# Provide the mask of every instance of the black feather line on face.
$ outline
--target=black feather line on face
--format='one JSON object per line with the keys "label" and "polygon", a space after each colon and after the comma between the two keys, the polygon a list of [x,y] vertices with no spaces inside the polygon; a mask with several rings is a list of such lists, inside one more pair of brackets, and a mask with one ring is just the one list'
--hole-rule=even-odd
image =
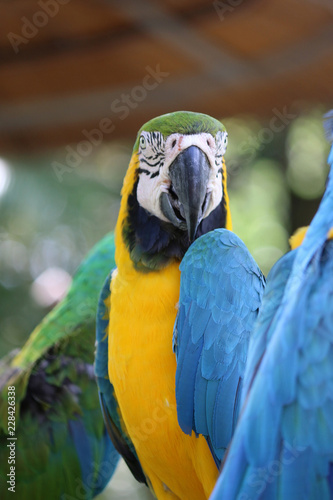
{"label": "black feather line on face", "polygon": [[[123,224],[122,232],[124,241],[136,270],[143,272],[147,272],[160,269],[166,266],[173,261],[181,261],[190,244],[187,232],[175,227],[173,224],[166,222],[151,214],[147,210],[140,206],[137,200],[137,192],[138,178],[132,192],[129,196],[127,205],[128,215]],[[197,231],[196,238],[214,229],[218,228],[225,227],[226,217],[226,209],[225,202],[223,197],[222,201],[210,215],[201,221]]]}

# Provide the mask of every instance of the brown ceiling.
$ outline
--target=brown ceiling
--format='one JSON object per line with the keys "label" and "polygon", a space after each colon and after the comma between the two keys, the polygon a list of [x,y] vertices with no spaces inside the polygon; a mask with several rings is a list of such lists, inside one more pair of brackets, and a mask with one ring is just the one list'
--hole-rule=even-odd
{"label": "brown ceiling", "polygon": [[[155,115],[178,109],[198,110],[219,117],[240,113],[253,113],[266,117],[272,116],[274,108],[291,110],[298,102],[333,104],[333,0],[142,0],[13,0],[0,2],[0,151],[37,150],[83,140],[82,131],[99,127],[100,120],[107,118],[113,122],[113,132],[103,134],[105,139],[134,135],[139,125]],[[163,74],[152,89],[153,77],[148,73],[159,68]]]}

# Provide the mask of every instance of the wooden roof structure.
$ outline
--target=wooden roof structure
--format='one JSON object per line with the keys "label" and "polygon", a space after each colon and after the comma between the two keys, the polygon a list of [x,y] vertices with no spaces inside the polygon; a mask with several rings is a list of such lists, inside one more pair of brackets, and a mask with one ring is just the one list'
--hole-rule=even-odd
{"label": "wooden roof structure", "polygon": [[180,109],[204,112],[219,118],[240,113],[250,113],[269,118],[276,109],[287,112],[296,102],[324,103],[328,107],[333,104],[333,0],[29,0],[11,0],[0,3],[0,151],[29,151],[64,145],[84,139],[84,130],[100,129],[105,140],[134,135],[141,124],[156,115]]}

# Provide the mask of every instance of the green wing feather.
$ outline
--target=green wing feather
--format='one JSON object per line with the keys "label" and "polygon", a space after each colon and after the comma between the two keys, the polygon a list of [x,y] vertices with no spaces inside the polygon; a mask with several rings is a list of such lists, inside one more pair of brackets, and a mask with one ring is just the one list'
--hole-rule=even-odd
{"label": "green wing feather", "polygon": [[42,498],[46,493],[49,498],[91,498],[102,490],[111,476],[118,460],[118,455],[109,441],[100,412],[98,393],[93,371],[96,313],[99,293],[106,275],[114,265],[114,234],[109,234],[96,245],[78,269],[66,298],[54,308],[36,328],[20,351],[11,353],[0,362],[0,486],[5,498],[11,494],[8,490],[9,455],[8,440],[8,386],[15,386],[16,398],[16,454],[15,458],[16,490],[20,498]]}

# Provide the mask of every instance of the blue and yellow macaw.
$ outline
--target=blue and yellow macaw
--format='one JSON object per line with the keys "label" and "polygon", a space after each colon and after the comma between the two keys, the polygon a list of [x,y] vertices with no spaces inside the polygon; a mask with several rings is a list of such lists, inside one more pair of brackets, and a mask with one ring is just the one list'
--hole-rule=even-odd
{"label": "blue and yellow macaw", "polygon": [[[2,499],[17,497],[21,499],[37,499],[46,498],[54,500],[79,498],[89,500],[103,490],[114,472],[119,456],[108,437],[100,410],[98,392],[93,369],[96,314],[99,293],[107,272],[114,264],[114,236],[110,233],[96,245],[78,269],[66,298],[57,305],[35,329],[22,349],[9,354],[0,363],[0,486]],[[8,409],[15,400],[16,404],[9,414],[15,414],[15,429],[8,425]],[[15,467],[15,489],[10,489],[10,467]],[[15,443],[15,453],[10,456],[8,444]],[[7,440],[15,436],[15,441]]]}
{"label": "blue and yellow macaw", "polygon": [[265,278],[243,242],[233,233],[226,229],[217,229],[202,236],[191,245],[180,265],[181,279],[179,307],[174,334],[174,347],[177,357],[176,386],[176,395],[179,424],[185,433],[190,434],[194,431],[205,436],[218,466],[219,466],[233,434],[238,417],[249,339],[258,314],[265,285]]}
{"label": "blue and yellow macaw", "polygon": [[[219,479],[211,499],[286,500],[296,499],[309,500],[328,500],[333,498],[333,170],[333,146],[328,159],[330,170],[326,191],[319,208],[300,246],[282,258],[272,269],[269,275],[260,313],[250,343],[244,386],[243,404],[239,421]],[[333,143],[333,111],[326,116],[329,139]]]}
{"label": "blue and yellow macaw", "polygon": [[220,122],[206,115],[188,112],[177,112],[158,117],[145,124],[139,131],[128,170],[124,181],[120,211],[116,228],[116,268],[107,279],[101,295],[97,323],[97,345],[95,370],[98,380],[102,410],[111,437],[116,448],[123,456],[137,479],[148,484],[158,499],[208,499],[218,476],[218,467],[204,437],[184,434],[178,424],[175,390],[176,360],[172,347],[173,330],[179,297],[180,283],[179,265],[192,241],[211,230],[225,227],[231,230],[231,220],[226,183],[226,172],[223,158],[227,142],[227,133]]}

